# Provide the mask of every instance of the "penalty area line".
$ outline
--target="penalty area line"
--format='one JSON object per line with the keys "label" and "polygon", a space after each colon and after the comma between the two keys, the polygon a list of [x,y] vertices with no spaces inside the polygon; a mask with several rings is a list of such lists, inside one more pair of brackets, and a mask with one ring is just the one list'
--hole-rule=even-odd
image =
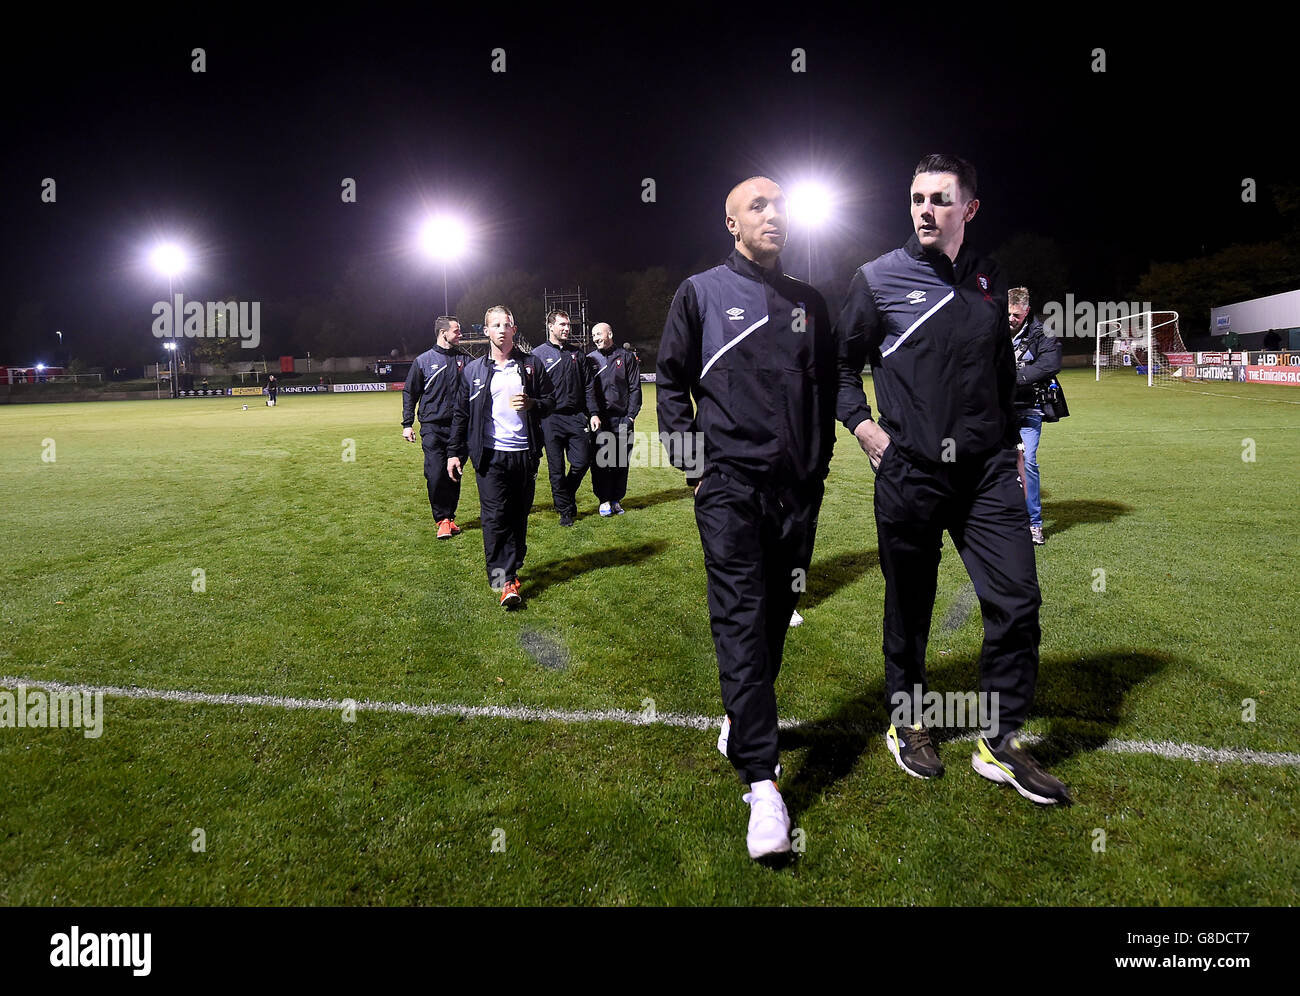
{"label": "penalty area line", "polygon": [[[411,703],[386,701],[321,699],[154,689],[132,686],[77,684],[0,675],[0,689],[14,689],[22,685],[62,694],[102,694],[107,697],[201,705],[272,708],[334,712],[352,708],[359,712],[389,713],[425,717],[480,718],[579,724],[608,722],[636,726],[666,726],[703,731],[716,730],[722,717],[615,709],[597,710],[564,710],[517,706],[476,706],[442,703]],[[1210,747],[1169,741],[1125,740],[1110,739],[1090,750],[1119,754],[1156,756],[1199,763],[1237,763],[1279,767],[1300,767],[1300,753]],[[835,724],[789,718],[779,721],[782,729],[807,733],[845,732],[865,736],[879,736],[884,730],[865,724]],[[948,742],[975,741],[975,733],[944,739]],[[1043,739],[1040,735],[1026,734],[1022,739],[1031,744]]]}

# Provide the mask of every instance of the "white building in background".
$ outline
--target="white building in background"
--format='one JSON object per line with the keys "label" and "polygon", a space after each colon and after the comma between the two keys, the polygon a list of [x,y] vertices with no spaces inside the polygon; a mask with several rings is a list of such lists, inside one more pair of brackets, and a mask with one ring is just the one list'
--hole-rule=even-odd
{"label": "white building in background", "polygon": [[1300,335],[1300,289],[1211,309],[1210,331],[1212,335],[1225,335],[1233,331],[1241,336],[1277,330],[1285,347],[1289,339]]}

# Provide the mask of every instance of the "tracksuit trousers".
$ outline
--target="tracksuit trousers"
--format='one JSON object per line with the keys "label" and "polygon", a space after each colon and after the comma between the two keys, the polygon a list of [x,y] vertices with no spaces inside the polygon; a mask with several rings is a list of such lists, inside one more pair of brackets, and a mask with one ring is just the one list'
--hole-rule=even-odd
{"label": "tracksuit trousers", "polygon": [[695,512],[706,565],[708,602],[724,707],[731,723],[727,754],[744,783],[774,779],[779,756],[775,682],[781,666],[789,622],[806,582],[824,488],[822,481],[808,482],[796,488],[778,491],[771,484],[761,487],[713,467],[706,473],[695,496]]}
{"label": "tracksuit trousers", "polygon": [[600,503],[620,501],[626,496],[630,461],[635,439],[632,420],[624,416],[610,416],[595,439],[595,457],[591,466],[592,488]]}
{"label": "tracksuit trousers", "polygon": [[936,591],[942,532],[946,527],[973,583],[982,610],[984,637],[980,660],[980,693],[998,693],[998,737],[1017,731],[1025,721],[1034,696],[1038,667],[1040,592],[1025,500],[1018,480],[1016,450],[996,450],[965,462],[921,466],[890,444],[877,469],[874,500],[880,564],[885,582],[884,639],[887,709],[893,715],[900,701],[910,702],[909,714],[921,720],[922,703],[915,701],[915,687],[927,690],[925,657]]}
{"label": "tracksuit trousers", "polygon": [[[555,510],[562,519],[574,519],[577,513],[576,493],[591,463],[591,445],[588,433],[588,419],[580,412],[567,414],[552,414],[542,420],[549,479]],[[565,468],[566,456],[568,463],[567,473]]]}
{"label": "tracksuit trousers", "polygon": [[447,446],[450,435],[450,424],[421,423],[420,432],[424,456],[424,469],[429,500],[434,520],[454,519],[461,489],[461,482],[450,478],[446,466],[448,457]]}
{"label": "tracksuit trousers", "polygon": [[527,519],[533,503],[538,466],[528,451],[505,451],[484,449],[481,463],[476,469],[487,575],[492,588],[499,590],[508,582],[517,580],[517,573],[525,559]]}

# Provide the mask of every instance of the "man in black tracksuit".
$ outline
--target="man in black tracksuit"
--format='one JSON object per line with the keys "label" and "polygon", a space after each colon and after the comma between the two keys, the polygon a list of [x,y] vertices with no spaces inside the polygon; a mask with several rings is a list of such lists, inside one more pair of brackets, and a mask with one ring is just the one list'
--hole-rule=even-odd
{"label": "man in black tracksuit", "polygon": [[592,468],[593,490],[601,504],[599,513],[603,516],[624,514],[621,501],[626,495],[630,459],[634,443],[634,423],[642,404],[639,361],[634,352],[614,345],[613,333],[609,323],[599,323],[592,328],[593,340],[597,348],[589,353],[595,410],[603,429],[597,437],[595,458]]}
{"label": "man in black tracksuit", "polygon": [[460,322],[453,316],[441,316],[434,322],[437,338],[435,347],[419,355],[410,367],[403,392],[402,435],[409,442],[416,442],[413,425],[418,408],[428,496],[439,539],[448,539],[461,532],[454,522],[460,491],[460,482],[449,477],[446,471],[457,380],[469,357],[457,347],[461,337]]}
{"label": "man in black tracksuit", "polygon": [[521,604],[518,571],[525,559],[527,519],[534,499],[535,480],[543,448],[541,420],[554,409],[554,398],[550,379],[542,364],[513,345],[516,328],[510,310],[496,305],[485,314],[485,332],[490,342],[489,353],[466,364],[458,381],[446,472],[454,479],[459,479],[466,456],[474,463],[479,494],[487,573],[492,589],[501,591],[500,606],[509,609]]}
{"label": "man in black tracksuit", "polygon": [[835,433],[836,353],[826,304],[816,289],[781,272],[779,253],[786,240],[785,199],[780,187],[765,177],[754,177],[735,187],[727,199],[727,224],[736,246],[724,264],[689,278],[677,290],[666,323],[657,365],[657,406],[660,432],[671,459],[695,489],[695,512],[706,565],[709,612],[727,718],[718,745],[750,788],[749,854],[755,858],[789,851],[789,818],[774,781],[779,769],[776,687],[789,622],[805,583]]}
{"label": "man in black tracksuit", "polygon": [[[965,226],[978,209],[974,167],[957,157],[932,155],[920,161],[910,189],[915,233],[905,246],[863,265],[853,276],[836,331],[841,350],[838,416],[859,440],[877,474],[874,495],[880,563],[886,586],[883,647],[891,725],[885,739],[895,760],[906,773],[921,778],[941,775],[944,769],[920,719],[926,687],[925,656],[935,595],[942,531],[948,529],[981,603],[985,635],[980,670],[980,689],[991,717],[971,762],[984,777],[1013,785],[1022,795],[1044,805],[1070,799],[1063,784],[1042,769],[1016,738],[1032,703],[1038,666],[1040,592],[1015,454],[1019,436],[1013,405],[1015,371],[1007,328],[1007,291],[995,263],[975,256],[964,244]],[[881,420],[872,423],[860,375],[869,359]]]}
{"label": "man in black tracksuit", "polygon": [[[549,341],[535,348],[531,355],[541,361],[552,382],[555,393],[555,410],[542,420],[549,477],[554,504],[562,526],[573,526],[577,514],[576,493],[591,462],[591,443],[588,433],[596,431],[599,425],[592,378],[587,359],[576,346],[569,344],[570,316],[562,310],[552,310],[546,318]],[[565,470],[566,455],[570,466]]]}

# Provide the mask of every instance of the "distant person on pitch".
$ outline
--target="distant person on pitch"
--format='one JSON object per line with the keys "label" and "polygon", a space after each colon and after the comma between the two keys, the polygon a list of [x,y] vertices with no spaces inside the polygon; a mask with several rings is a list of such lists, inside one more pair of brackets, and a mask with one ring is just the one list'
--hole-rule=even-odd
{"label": "distant person on pitch", "polygon": [[403,391],[402,435],[407,442],[415,443],[414,421],[418,410],[427,492],[439,540],[449,539],[461,532],[455,521],[461,485],[459,480],[450,478],[446,471],[450,440],[458,379],[470,356],[457,347],[462,337],[460,324],[456,316],[439,316],[435,321],[436,345],[419,355],[410,367]]}
{"label": "distant person on pitch", "polygon": [[267,398],[267,402],[268,406],[275,406],[278,389],[278,385],[275,375],[270,375],[266,386]]}

